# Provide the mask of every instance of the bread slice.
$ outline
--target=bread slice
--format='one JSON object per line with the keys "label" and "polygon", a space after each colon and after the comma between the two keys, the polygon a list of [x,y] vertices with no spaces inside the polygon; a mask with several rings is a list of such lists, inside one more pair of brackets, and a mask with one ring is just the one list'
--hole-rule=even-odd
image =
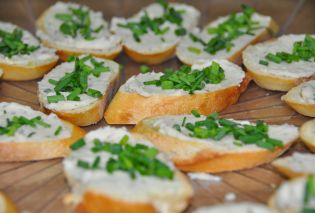
{"label": "bread slice", "polygon": [[300,137],[304,143],[311,151],[315,153],[315,131],[314,133],[315,125],[315,120],[310,120],[302,125],[300,132]]}
{"label": "bread slice", "polygon": [[[282,141],[283,146],[274,147],[272,151],[253,144],[235,143],[236,139],[231,135],[225,135],[221,140],[216,140],[209,138],[199,138],[191,136],[192,133],[182,126],[180,132],[173,126],[191,123],[205,120],[206,116],[201,116],[197,118],[192,115],[181,115],[179,116],[161,116],[149,118],[143,120],[134,127],[133,132],[143,135],[147,139],[151,141],[155,145],[162,151],[168,154],[171,159],[180,170],[187,171],[216,173],[220,172],[240,170],[254,167],[271,161],[280,155],[288,149],[298,137],[298,130],[295,126],[286,124],[280,125],[269,125],[268,136]],[[243,121],[234,121],[243,124],[250,124],[249,122]]]}
{"label": "bread slice", "polygon": [[[10,103],[2,102],[0,105],[0,158],[0,162],[24,161],[39,160],[63,157],[69,154],[69,145],[73,143],[84,135],[85,131],[80,128],[60,119],[55,114],[46,115],[41,112],[34,110],[29,107],[15,103]],[[23,124],[24,117],[29,120],[39,116],[43,122],[48,126],[43,126],[41,123],[37,123],[33,126],[25,124],[20,126],[15,129],[14,125],[18,123]],[[10,128],[8,128],[8,122],[14,122],[15,117],[19,117],[23,116],[19,122],[12,124]]]}
{"label": "bread slice", "polygon": [[[214,54],[211,54],[205,51],[205,46],[198,42],[193,41],[189,35],[185,36],[181,41],[177,47],[176,51],[176,55],[181,62],[190,65],[194,64],[200,60],[226,59],[237,64],[242,65],[242,52],[248,45],[257,43],[268,39],[278,32],[278,27],[274,20],[271,17],[262,15],[258,13],[254,13],[251,19],[255,22],[259,23],[260,28],[252,31],[253,35],[244,34],[237,38],[232,40],[233,46],[230,50],[223,49],[218,51]],[[202,31],[199,29],[194,29],[192,33],[202,39],[206,44],[215,36],[208,33],[208,29],[211,28],[218,27],[218,25],[229,19],[230,15],[220,17],[210,23],[204,27]],[[239,15],[242,13],[238,13],[235,15]],[[198,52],[192,50],[194,49]]]}
{"label": "bread slice", "polygon": [[[157,151],[149,142],[140,138],[136,135],[130,133],[124,128],[104,127],[88,133],[84,138],[84,143],[73,151],[69,157],[65,158],[63,163],[66,176],[71,188],[71,193],[65,197],[66,203],[74,206],[77,212],[87,212],[91,213],[102,212],[112,213],[121,212],[153,213],[157,212],[174,213],[181,212],[186,208],[193,193],[192,188],[184,175],[178,171],[173,166],[162,153],[153,154],[151,158],[159,161],[169,168],[173,173],[173,179],[169,179],[164,176],[156,176],[152,173],[147,175],[142,175],[134,169],[137,164],[128,157],[133,152],[135,146],[140,147],[144,150],[151,149],[150,153]],[[114,170],[110,173],[108,169],[110,167],[108,162],[114,159],[121,159],[125,156],[124,161],[131,163],[128,171],[120,170]],[[113,149],[103,149],[102,146],[112,146],[108,144],[116,144],[116,151],[123,153],[118,157]],[[148,168],[147,163],[143,163],[141,171],[145,173]],[[125,146],[129,146],[129,155],[125,154]],[[139,155],[139,159],[147,155],[143,154]],[[87,164],[84,169],[81,164]],[[149,164],[157,169],[155,164]],[[132,179],[132,172],[135,176]]]}
{"label": "bread slice", "polygon": [[[96,89],[102,93],[102,97],[92,97],[85,94],[79,94],[80,100],[78,101],[72,101],[66,100],[55,103],[49,103],[47,96],[56,95],[54,88],[55,86],[48,82],[51,79],[56,80],[60,80],[66,73],[73,72],[75,68],[75,62],[65,62],[57,66],[38,83],[38,91],[39,101],[42,107],[49,111],[56,113],[59,117],[79,126],[85,126],[97,123],[103,117],[105,106],[109,96],[113,91],[115,86],[114,85],[119,76],[119,66],[116,62],[109,60],[91,57],[96,61],[104,64],[104,66],[109,68],[109,71],[101,73],[98,77],[91,74],[89,75],[87,88]],[[88,66],[92,67],[91,61],[83,62]],[[70,92],[61,92],[65,97],[69,95]],[[83,55],[80,59],[84,59]]]}
{"label": "bread slice", "polygon": [[58,58],[54,50],[45,47],[41,45],[39,41],[33,35],[27,31],[13,24],[5,22],[0,22],[0,30],[5,32],[12,33],[15,29],[22,30],[22,42],[30,46],[39,47],[33,51],[23,54],[17,54],[10,56],[0,53],[0,68],[3,72],[2,79],[6,80],[17,81],[33,80],[41,77],[51,69],[54,67],[58,60]]}
{"label": "bread slice", "polygon": [[225,204],[217,205],[209,207],[202,207],[192,212],[195,213],[228,213],[226,212],[235,213],[273,213],[275,212],[271,209],[261,204],[256,203],[242,202],[243,203]]}
{"label": "bread slice", "polygon": [[[274,194],[269,200],[268,205],[277,212],[282,213],[296,213],[303,212],[304,201],[305,187],[308,178],[302,177],[285,182],[281,185],[280,186]],[[312,210],[314,210],[314,197],[312,197],[310,202],[313,208]],[[313,211],[308,211],[311,212]]]}
{"label": "bread slice", "polygon": [[246,75],[240,67],[226,60],[216,60],[214,61],[207,61],[200,64],[196,64],[192,66],[192,70],[202,70],[203,68],[211,66],[213,62],[218,63],[224,71],[225,75],[225,79],[221,82],[217,84],[207,84],[202,90],[198,90],[193,94],[189,94],[188,92],[181,89],[176,89],[164,90],[157,86],[153,85],[144,85],[145,80],[146,81],[159,79],[162,73],[153,73],[140,74],[131,78],[122,86],[120,88],[105,113],[105,119],[108,124],[135,124],[147,117],[161,115],[167,115],[187,114],[191,112],[191,110],[196,109],[203,114],[208,114],[212,112],[218,112],[237,102],[240,95],[247,87],[250,80],[250,77]]}
{"label": "bread slice", "polygon": [[315,63],[311,61],[305,61],[301,60],[298,62],[294,62],[290,63],[282,62],[278,64],[272,61],[268,61],[269,65],[264,65],[259,63],[260,60],[266,60],[265,57],[268,53],[272,53],[283,52],[292,53],[293,46],[294,42],[303,41],[306,36],[302,34],[300,35],[285,35],[273,40],[268,41],[246,48],[243,53],[243,62],[247,70],[252,76],[256,84],[263,88],[270,90],[287,91],[301,83],[301,82],[306,81],[312,78],[315,72]]}
{"label": "bread slice", "polygon": [[314,165],[315,161],[315,156],[314,154],[304,153],[295,152],[292,156],[276,159],[276,160],[272,162],[272,165],[279,171],[286,176],[290,178],[301,177],[299,176],[315,175],[315,169]]}
{"label": "bread slice", "polygon": [[[126,54],[135,61],[148,64],[158,64],[170,58],[174,55],[176,47],[182,36],[176,35],[175,31],[179,28],[177,24],[166,21],[159,27],[160,30],[169,29],[161,34],[155,34],[152,30],[148,28],[146,33],[140,36],[140,41],[136,41],[131,30],[118,26],[130,22],[139,22],[144,16],[146,12],[151,19],[163,17],[165,11],[161,5],[157,3],[153,3],[139,11],[138,13],[127,19],[123,18],[113,17],[111,24],[111,30],[115,33],[123,38],[123,47]],[[181,26],[188,32],[197,26],[200,15],[199,11],[193,7],[186,4],[174,3],[169,3],[169,8],[173,8],[177,11],[180,11],[182,18],[182,22]]]}
{"label": "bread slice", "polygon": [[301,114],[312,117],[315,117],[315,80],[311,80],[311,81],[304,82],[297,86],[290,89],[288,93],[281,97],[281,101],[282,100],[287,103],[290,107]]}
{"label": "bread slice", "polygon": [[3,213],[17,213],[19,212],[17,208],[10,198],[5,194],[1,192],[0,193],[0,212]]}
{"label": "bread slice", "polygon": [[[119,36],[111,34],[109,31],[107,22],[102,18],[102,13],[93,11],[85,6],[73,3],[58,2],[51,6],[41,15],[37,21],[37,27],[38,29],[37,34],[41,39],[44,45],[56,49],[60,59],[65,61],[70,55],[75,55],[77,56],[85,54],[91,54],[97,57],[108,59],[115,59],[121,51],[122,47],[121,43],[121,39]],[[56,18],[56,14],[71,14],[69,10],[74,8],[75,9],[81,8],[84,11],[89,11],[90,25],[91,30],[100,30],[97,32],[92,32],[91,37],[94,39],[85,39],[79,32],[73,37],[69,35],[66,35],[61,32],[60,28],[63,23],[60,19]]]}

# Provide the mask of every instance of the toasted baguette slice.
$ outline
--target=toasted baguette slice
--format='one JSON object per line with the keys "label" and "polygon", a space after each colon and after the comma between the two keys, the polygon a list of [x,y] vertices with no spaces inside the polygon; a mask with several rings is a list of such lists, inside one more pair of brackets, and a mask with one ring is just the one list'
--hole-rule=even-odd
{"label": "toasted baguette slice", "polygon": [[[80,128],[60,119],[55,114],[46,115],[41,112],[33,110],[29,107],[15,103],[10,103],[2,102],[0,105],[0,124],[1,128],[0,137],[0,162],[24,161],[39,160],[63,157],[69,154],[69,146],[84,135],[85,131]],[[15,128],[11,126],[7,133],[5,129],[8,127],[8,120],[14,122],[15,117],[19,117],[21,116],[29,120],[39,116],[44,125],[37,123],[33,126],[25,124],[17,127],[15,131],[11,132]],[[18,124],[14,124],[15,127]]]}
{"label": "toasted baguette slice", "polygon": [[5,194],[1,192],[0,193],[0,212],[3,213],[17,213],[19,212],[17,208],[10,198]]}
{"label": "toasted baguette slice", "polygon": [[288,105],[301,114],[312,117],[315,117],[315,80],[311,80],[303,83],[291,89],[290,89],[288,93],[281,97],[281,100],[285,101]]}
{"label": "toasted baguette slice", "polygon": [[[304,41],[305,35],[285,35],[273,40],[268,41],[252,46],[246,48],[243,53],[243,62],[247,70],[252,76],[257,85],[268,90],[287,91],[296,86],[302,82],[308,80],[312,78],[315,72],[315,63],[312,61],[305,61],[301,60],[298,62],[294,62],[290,63],[282,62],[278,64],[277,63],[266,60],[265,57],[268,53],[272,53],[283,52],[292,53],[293,47],[294,42],[300,41]],[[268,65],[260,64],[260,60],[264,60],[268,62]]]}
{"label": "toasted baguette slice", "polygon": [[[146,86],[143,82],[151,80],[158,80],[163,73],[153,73],[140,74],[129,79],[118,91],[105,113],[105,119],[108,124],[135,124],[147,117],[161,115],[166,115],[189,114],[191,110],[196,109],[203,114],[208,114],[212,112],[218,112],[223,110],[232,104],[236,103],[241,93],[246,89],[250,79],[243,71],[240,67],[226,60],[215,60],[222,68],[225,74],[225,78],[220,84],[206,84],[202,90],[198,90],[192,95],[181,89],[176,89],[164,90],[157,86],[153,85]],[[196,64],[192,66],[192,70],[196,69],[200,70],[206,67],[211,66],[213,61],[208,61],[201,64]]]}
{"label": "toasted baguette slice", "polygon": [[272,165],[279,171],[286,176],[290,178],[301,177],[299,176],[315,175],[315,154],[303,153],[294,152],[292,156],[276,159],[276,160],[272,162]]}
{"label": "toasted baguette slice", "polygon": [[315,130],[315,119],[313,120],[311,120],[303,124],[300,131],[300,137],[304,143],[311,151],[315,153],[315,133],[314,128]]}
{"label": "toasted baguette slice", "polygon": [[[169,29],[162,34],[155,34],[151,29],[147,29],[147,33],[140,36],[140,41],[136,41],[131,30],[118,26],[122,24],[126,24],[129,22],[139,22],[146,12],[151,19],[162,17],[164,13],[164,9],[161,5],[157,3],[153,3],[139,11],[138,13],[127,19],[123,18],[113,17],[111,24],[111,30],[115,33],[119,35],[123,38],[123,44],[124,50],[127,55],[134,60],[138,62],[150,64],[158,64],[170,58],[174,55],[176,47],[181,38],[181,36],[176,35],[175,30],[179,28],[179,26],[166,20],[159,28],[162,29]],[[169,3],[169,7],[173,8],[178,11],[181,11],[182,17],[182,27],[189,31],[196,27],[200,16],[200,12],[193,7],[185,4],[173,3]]]}
{"label": "toasted baguette slice", "polygon": [[[102,96],[98,98],[89,96],[85,94],[79,94],[80,100],[78,101],[72,101],[66,100],[55,103],[48,103],[48,96],[56,95],[54,88],[55,86],[48,81],[51,79],[55,80],[59,80],[67,73],[72,72],[75,68],[75,62],[65,62],[61,64],[56,67],[39,82],[38,93],[40,105],[47,110],[56,113],[60,117],[71,122],[72,123],[81,126],[85,126],[97,123],[103,116],[106,103],[109,97],[113,91],[115,86],[114,85],[119,76],[119,65],[115,62],[110,60],[94,58],[95,57],[91,58],[99,62],[103,62],[105,66],[109,67],[109,71],[102,73],[97,77],[92,74],[89,75],[87,88],[91,88],[100,91],[102,94]],[[62,92],[62,96],[66,97],[71,93],[69,92]],[[93,66],[89,60],[84,63],[89,66]],[[82,55],[81,59],[84,57]]]}
{"label": "toasted baguette slice", "polygon": [[[278,213],[299,213],[303,212],[304,201],[305,191],[307,179],[304,176],[303,178],[299,178],[288,181],[283,183],[269,200],[268,205]],[[310,202],[312,206],[313,210],[314,210],[315,207],[314,202],[314,197],[312,197]],[[309,212],[313,212],[314,211],[309,211]]]}
{"label": "toasted baguette slice", "polygon": [[[120,37],[112,34],[109,31],[107,22],[102,18],[102,13],[93,11],[85,6],[74,3],[57,2],[46,10],[39,18],[37,21],[37,25],[38,29],[37,34],[41,39],[44,45],[56,49],[60,59],[65,61],[70,55],[74,55],[78,56],[84,54],[91,54],[97,57],[108,59],[113,59],[117,57],[122,48]],[[78,32],[75,37],[63,34],[60,30],[60,28],[63,23],[60,19],[56,18],[56,14],[71,14],[69,10],[74,8],[76,9],[80,8],[84,11],[89,11],[89,16],[91,24],[90,26],[92,30],[96,30],[98,31],[91,34],[92,39],[86,39]]]}
{"label": "toasted baguette slice", "polygon": [[[73,204],[78,212],[84,212],[95,213],[99,212],[114,213],[120,212],[133,213],[153,213],[157,212],[172,213],[182,212],[186,207],[193,193],[191,186],[185,176],[175,169],[173,165],[167,159],[163,153],[159,153],[152,145],[151,143],[135,135],[130,133],[124,128],[119,128],[105,127],[88,133],[84,138],[84,143],[73,151],[70,156],[65,159],[63,163],[66,176],[71,187],[71,194],[65,197],[65,201],[69,204]],[[142,146],[142,150],[150,149],[151,151],[147,153],[153,161],[158,161],[166,166],[161,172],[164,173],[166,168],[173,173],[173,178],[170,176],[155,176],[153,172],[146,175],[141,175],[138,171],[134,170],[136,164],[127,157],[134,153],[135,146],[139,147]],[[116,152],[106,151],[101,146],[107,147],[111,144],[116,144],[116,148],[125,154],[126,145],[129,147],[128,155],[125,155],[124,162],[134,164],[127,170],[117,170],[113,167],[109,165],[112,160],[118,158],[118,154],[112,154]],[[148,158],[144,156],[143,162],[141,166],[141,172],[146,173],[148,166],[147,162]],[[79,161],[84,161],[87,166],[83,168],[77,165]],[[95,165],[95,158],[99,158],[97,165],[92,168],[89,165]],[[150,164],[156,170],[156,164]],[[115,170],[109,172],[110,167]],[[124,157],[119,154],[120,158]],[[123,169],[125,165],[121,165]],[[131,174],[134,174],[133,178]],[[151,155],[153,153],[157,154]]]}
{"label": "toasted baguette slice", "polygon": [[[229,51],[225,50],[218,50],[215,54],[211,54],[205,51],[205,46],[198,42],[193,41],[190,35],[185,36],[177,47],[176,51],[176,55],[180,61],[186,64],[191,65],[201,60],[226,59],[237,64],[242,65],[242,58],[241,56],[242,52],[248,45],[257,43],[271,38],[274,34],[278,32],[278,27],[271,17],[261,15],[257,13],[253,13],[252,20],[259,23],[260,28],[253,31],[253,35],[245,34],[239,37],[232,41],[234,45]],[[218,27],[218,25],[229,19],[230,15],[226,16],[220,17],[210,23],[201,31],[199,29],[195,29],[191,32],[200,38],[207,43],[215,36],[208,33],[208,29],[211,28]],[[192,50],[193,49],[197,50],[197,52]]]}
{"label": "toasted baguette slice", "polygon": [[242,202],[244,203],[227,204],[217,205],[209,207],[203,207],[196,210],[192,213],[273,213],[275,212],[271,209],[261,204]]}
{"label": "toasted baguette slice", "polygon": [[[151,141],[155,145],[162,151],[168,154],[178,168],[183,171],[204,172],[216,173],[221,172],[238,170],[250,168],[269,162],[287,150],[298,137],[298,130],[295,126],[286,124],[280,125],[269,125],[268,135],[272,138],[277,139],[282,141],[284,147],[277,147],[273,150],[262,148],[254,144],[235,144],[235,138],[231,135],[226,135],[219,141],[208,138],[202,139],[190,136],[191,132],[184,127],[181,127],[181,132],[175,128],[176,124],[181,126],[183,122],[186,124],[195,122],[205,120],[205,116],[201,116],[197,118],[191,115],[182,116],[161,116],[149,118],[143,120],[134,127],[133,132],[143,135],[147,139]],[[249,122],[243,121],[234,121],[243,124],[250,124]]]}
{"label": "toasted baguette slice", "polygon": [[47,48],[41,45],[39,41],[32,34],[25,30],[13,24],[0,21],[0,30],[5,32],[12,33],[15,29],[22,30],[22,42],[30,46],[38,47],[36,50],[32,51],[27,54],[22,54],[14,55],[10,57],[0,53],[0,68],[3,72],[2,79],[6,80],[19,81],[31,80],[36,79],[41,77],[51,69],[54,67],[58,60],[58,56],[55,54],[55,50]]}

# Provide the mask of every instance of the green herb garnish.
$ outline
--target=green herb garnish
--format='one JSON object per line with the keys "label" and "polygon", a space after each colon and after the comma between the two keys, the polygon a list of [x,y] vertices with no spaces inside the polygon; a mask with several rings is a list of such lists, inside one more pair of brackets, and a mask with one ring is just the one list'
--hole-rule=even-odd
{"label": "green herb garnish", "polygon": [[313,176],[309,175],[307,178],[304,190],[304,200],[303,198],[304,203],[302,213],[314,213],[315,211],[315,206],[310,206],[311,200],[314,199],[315,199],[315,181]]}
{"label": "green herb garnish", "polygon": [[139,72],[144,74],[147,73],[151,71],[150,67],[149,67],[145,65],[141,65],[139,70],[141,71]]}
{"label": "green herb garnish", "polygon": [[63,127],[59,126],[58,127],[54,133],[55,136],[58,136],[62,130],[62,128]]}
{"label": "green herb garnish", "polygon": [[[92,97],[98,98],[102,96],[102,93],[99,91],[88,87],[88,78],[90,74],[96,77],[99,77],[101,73],[110,71],[109,67],[104,66],[104,62],[98,62],[90,55],[82,58],[81,59],[77,57],[73,56],[69,57],[68,60],[70,62],[74,61],[75,65],[74,70],[70,73],[66,73],[61,79],[57,80],[49,79],[49,83],[55,86],[54,89],[57,95],[49,96],[47,97],[48,103],[56,103],[60,101],[66,101],[64,100],[75,101],[80,101],[80,95],[85,94]],[[69,92],[69,95],[65,96],[60,93],[63,92]],[[88,61],[93,65],[91,66],[85,63]]]}
{"label": "green herb garnish", "polygon": [[[23,116],[13,116],[12,119],[7,119],[7,125],[3,127],[0,126],[0,135],[3,135],[14,136],[15,132],[21,127],[27,125],[25,126],[30,126],[34,128],[38,125],[45,127],[43,128],[47,128],[51,127],[51,125],[41,120],[43,119],[39,116],[29,119]],[[34,134],[31,134],[27,136],[30,137]]]}
{"label": "green herb garnish", "polygon": [[259,23],[252,21],[252,16],[255,12],[254,9],[246,5],[242,5],[243,10],[241,14],[234,14],[236,13],[231,14],[227,20],[220,24],[216,27],[212,27],[208,28],[208,33],[213,36],[208,42],[202,41],[204,40],[193,34],[189,34],[192,41],[200,43],[204,46],[204,51],[212,55],[216,54],[218,51],[223,50],[230,51],[234,44],[234,40],[244,35],[249,35],[253,36],[254,35],[253,31],[260,28]]}
{"label": "green herb garnish", "polygon": [[71,150],[77,150],[81,148],[86,144],[83,138],[80,139],[74,143],[70,145]]}
{"label": "green herb garnish", "polygon": [[261,61],[260,59],[259,64],[267,66],[269,64],[268,61],[262,60]]}
{"label": "green herb garnish", "polygon": [[154,85],[160,87],[165,90],[170,89],[182,89],[192,94],[197,90],[202,90],[206,84],[217,84],[223,81],[225,77],[224,71],[223,70],[218,63],[212,61],[211,65],[201,70],[192,70],[191,67],[185,65],[179,68],[179,70],[169,69],[165,70],[165,73],[161,76],[159,80],[153,80],[144,82],[144,85]]}
{"label": "green herb garnish", "polygon": [[265,56],[265,60],[266,58],[267,60],[278,64],[284,62],[288,63],[297,62],[301,60],[306,61],[315,61],[315,38],[311,37],[310,35],[306,35],[303,41],[298,41],[293,43],[293,49],[292,53],[283,52],[269,53]]}
{"label": "green herb garnish", "polygon": [[201,53],[201,49],[193,47],[192,48],[191,46],[187,48],[188,50],[189,51],[196,54],[200,54]]}
{"label": "green herb garnish", "polygon": [[[190,132],[190,136],[198,138],[206,139],[210,138],[214,140],[220,140],[226,136],[231,135],[235,138],[234,145],[240,146],[250,144],[255,144],[256,146],[270,150],[273,150],[278,147],[283,147],[283,142],[277,139],[270,138],[268,134],[268,125],[262,121],[257,121],[255,125],[249,124],[244,125],[230,120],[219,118],[218,113],[214,113],[209,115],[203,120],[197,121],[194,123],[186,123],[185,128]],[[199,113],[193,110],[192,114],[196,117],[200,117]]]}
{"label": "green herb garnish", "polygon": [[79,34],[86,40],[93,40],[96,38],[92,36],[92,33],[96,33],[100,32],[103,28],[103,24],[95,29],[92,29],[91,26],[90,14],[89,10],[85,10],[81,7],[77,8],[69,8],[69,13],[59,13],[55,15],[55,19],[56,18],[62,21],[62,24],[61,24],[59,29],[63,34],[68,35],[74,38]]}
{"label": "green herb garnish", "polygon": [[5,56],[10,58],[15,55],[28,55],[35,51],[35,50],[39,49],[39,46],[31,46],[23,42],[22,38],[23,36],[23,32],[21,29],[15,28],[12,32],[8,32],[3,30],[0,30],[0,39],[1,37],[0,46],[0,53]]}
{"label": "green herb garnish", "polygon": [[[186,34],[186,29],[182,27],[182,13],[185,11],[177,11],[166,2],[167,1],[161,0],[156,1],[160,4],[164,11],[163,15],[159,17],[152,18],[148,15],[147,11],[145,11],[139,22],[127,22],[126,24],[122,24],[122,23],[117,24],[118,27],[129,29],[132,32],[134,40],[138,42],[141,42],[141,36],[145,35],[146,34],[151,30],[155,35],[162,36],[169,31],[169,27],[162,28],[162,26],[165,22],[169,22],[174,24],[178,26],[178,27],[174,32],[174,34],[178,36],[182,36]],[[163,39],[163,37],[160,38]]]}

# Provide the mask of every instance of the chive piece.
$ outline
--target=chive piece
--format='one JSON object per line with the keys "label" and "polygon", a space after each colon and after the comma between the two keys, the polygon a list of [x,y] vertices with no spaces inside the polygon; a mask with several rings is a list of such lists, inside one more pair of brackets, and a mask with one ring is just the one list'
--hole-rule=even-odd
{"label": "chive piece", "polygon": [[150,72],[150,68],[149,67],[145,65],[141,65],[140,68],[140,73],[144,73],[143,74]]}
{"label": "chive piece", "polygon": [[200,113],[196,110],[195,109],[190,112],[196,117],[200,117]]}
{"label": "chive piece", "polygon": [[187,32],[185,28],[181,27],[175,30],[175,34],[178,36],[184,36]]}
{"label": "chive piece", "polygon": [[58,81],[53,79],[49,79],[48,82],[53,85],[57,85]]}
{"label": "chive piece", "polygon": [[100,163],[100,156],[97,156],[94,161],[92,165],[92,169],[97,169]]}
{"label": "chive piece", "polygon": [[176,124],[174,124],[173,127],[174,128],[178,131],[181,132],[181,128],[180,125]]}
{"label": "chive piece", "polygon": [[89,169],[90,167],[89,163],[85,161],[81,160],[78,160],[77,162],[77,166],[82,168],[85,169]]}
{"label": "chive piece", "polygon": [[62,130],[62,128],[63,127],[59,126],[58,127],[54,133],[55,136],[58,136]]}
{"label": "chive piece", "polygon": [[283,60],[281,58],[274,54],[270,53],[269,53],[264,57],[267,59],[271,61],[277,63],[279,63]]}
{"label": "chive piece", "polygon": [[87,90],[87,95],[89,95],[89,96],[98,98],[102,96],[102,93],[100,91],[90,88]]}
{"label": "chive piece", "polygon": [[190,46],[187,48],[188,50],[189,51],[196,54],[200,54],[201,53],[201,49],[194,47]]}
{"label": "chive piece", "polygon": [[79,94],[81,93],[81,89],[80,88],[76,88],[67,96],[67,100],[74,101],[80,101],[80,99]]}
{"label": "chive piece", "polygon": [[268,66],[269,62],[268,64],[268,61],[263,60],[259,60],[259,64],[263,65]]}
{"label": "chive piece", "polygon": [[161,88],[165,90],[166,89],[173,89],[174,87],[174,85],[172,81],[162,81],[161,84]]}
{"label": "chive piece", "polygon": [[32,132],[28,134],[27,137],[29,138],[33,136],[33,135],[37,133],[34,132]]}
{"label": "chive piece", "polygon": [[64,101],[65,99],[66,98],[62,95],[56,95],[52,96],[47,96],[47,99],[48,103],[56,103],[60,101]]}
{"label": "chive piece", "polygon": [[182,121],[182,122],[181,126],[185,126],[186,121],[187,117],[184,117]]}
{"label": "chive piece", "polygon": [[84,139],[82,138],[80,139],[74,143],[70,145],[71,150],[77,150],[81,148],[86,144]]}
{"label": "chive piece", "polygon": [[120,139],[119,144],[124,145],[126,145],[128,143],[129,137],[128,135],[124,135],[122,139],[121,137],[121,141]]}

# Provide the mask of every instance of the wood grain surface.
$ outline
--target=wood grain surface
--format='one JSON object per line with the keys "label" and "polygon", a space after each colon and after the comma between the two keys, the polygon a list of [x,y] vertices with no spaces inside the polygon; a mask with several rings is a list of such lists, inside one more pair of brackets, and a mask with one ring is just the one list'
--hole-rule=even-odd
{"label": "wood grain surface", "polygon": [[[47,161],[12,163],[0,163],[0,190],[6,192],[14,201],[21,211],[51,213],[72,212],[64,206],[62,200],[64,195],[70,191],[62,170],[61,158]],[[192,4],[202,12],[201,26],[216,18],[239,10],[240,4],[245,3],[255,7],[260,13],[272,16],[280,26],[280,34],[299,33],[315,33],[315,1],[311,0],[186,0],[181,2]],[[265,203],[280,183],[286,180],[269,165],[264,165],[257,168],[235,172],[221,173],[222,183],[210,183],[206,181],[192,181],[195,192],[195,196],[186,212],[190,212],[199,206],[212,205],[225,202],[226,193],[232,192],[236,194],[236,201],[251,201]],[[279,100],[283,93],[267,91],[258,87],[252,82],[247,90],[241,97],[238,103],[225,110],[222,115],[229,118],[254,120],[261,119],[271,123],[291,123],[299,126],[309,119],[296,113]],[[50,0],[0,0],[0,20],[14,23],[35,33],[35,20],[47,7],[56,1]],[[16,102],[28,105],[35,109],[39,108],[37,97],[37,81],[15,82],[9,82],[1,81],[0,86],[0,101]],[[150,0],[93,0],[87,1],[79,0],[78,2],[87,5],[93,9],[102,11],[108,22],[112,16],[129,16],[153,1]],[[138,73],[139,65],[128,58],[123,53],[116,60],[124,66],[120,84],[124,82],[131,76]],[[179,67],[181,62],[174,58],[164,63],[153,67],[156,71],[161,71],[167,67]],[[300,142],[290,149],[285,156],[295,151],[308,151]],[[107,125],[102,121],[85,129],[90,130]]]}

